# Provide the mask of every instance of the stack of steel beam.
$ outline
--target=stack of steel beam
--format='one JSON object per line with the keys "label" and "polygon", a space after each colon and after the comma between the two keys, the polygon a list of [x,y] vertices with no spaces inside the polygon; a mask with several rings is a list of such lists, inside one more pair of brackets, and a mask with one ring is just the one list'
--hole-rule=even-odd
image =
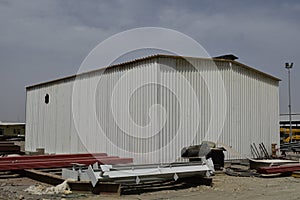
{"label": "stack of steel beam", "polygon": [[[180,178],[203,177],[208,177],[212,174],[210,169],[206,162],[186,162],[182,163],[175,163],[155,164],[118,166],[108,165],[100,165],[100,169],[94,170],[91,165],[85,172],[79,172],[79,176],[83,173],[87,173],[87,181],[91,181],[92,185],[95,187],[98,181],[105,182],[112,182],[126,184],[136,184],[159,181],[176,180]],[[72,177],[66,177],[64,178],[74,178]]]}
{"label": "stack of steel beam", "polygon": [[91,154],[68,154],[48,155],[28,156],[8,157],[4,157],[0,158],[0,171],[15,170],[31,169],[54,168],[67,167],[71,167],[73,163],[78,163],[88,165],[90,165],[96,162],[100,164],[125,164],[134,162],[132,158],[122,158],[115,156],[109,156],[105,153],[95,153]]}

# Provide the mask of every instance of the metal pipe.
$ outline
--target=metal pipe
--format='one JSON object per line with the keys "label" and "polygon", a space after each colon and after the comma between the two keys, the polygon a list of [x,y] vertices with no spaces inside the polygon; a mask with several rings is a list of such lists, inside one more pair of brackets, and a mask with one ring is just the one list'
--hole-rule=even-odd
{"label": "metal pipe", "polygon": [[291,101],[291,86],[290,75],[290,71],[293,66],[293,63],[286,63],[285,66],[288,70],[288,84],[289,100],[289,106],[288,104],[289,110],[289,116],[290,128],[289,132],[290,130],[290,143],[292,143],[292,116]]}
{"label": "metal pipe", "polygon": [[262,157],[261,156],[261,155],[258,150],[254,142],[253,145],[253,146],[255,150],[259,156],[258,158]]}
{"label": "metal pipe", "polygon": [[288,85],[289,89],[289,114],[290,128],[290,143],[292,143],[292,122],[291,107],[291,94],[290,79],[290,67],[288,70],[288,78],[289,82],[288,80],[289,84],[288,82],[289,87]]}

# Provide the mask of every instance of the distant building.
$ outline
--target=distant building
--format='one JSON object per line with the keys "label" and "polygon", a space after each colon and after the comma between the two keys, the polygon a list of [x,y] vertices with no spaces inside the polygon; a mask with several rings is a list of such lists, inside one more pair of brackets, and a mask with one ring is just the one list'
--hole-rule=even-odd
{"label": "distant building", "polygon": [[[285,143],[290,142],[290,127],[289,114],[280,114],[280,139],[281,143]],[[292,141],[300,141],[300,114],[292,114],[292,122],[291,120],[292,128],[292,132],[293,136],[292,137]]]}
{"label": "distant building", "polygon": [[25,123],[6,122],[5,122],[0,122],[0,140],[2,139],[19,138],[25,138]]}
{"label": "distant building", "polygon": [[[280,127],[283,128],[289,128],[290,124],[289,119],[289,114],[280,114]],[[300,128],[300,114],[292,114],[292,126],[295,127]]]}

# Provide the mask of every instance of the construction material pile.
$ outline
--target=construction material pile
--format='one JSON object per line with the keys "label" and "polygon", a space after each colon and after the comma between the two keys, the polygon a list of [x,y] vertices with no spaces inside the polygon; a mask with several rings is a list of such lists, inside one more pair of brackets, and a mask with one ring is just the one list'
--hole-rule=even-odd
{"label": "construction material pile", "polygon": [[21,153],[20,146],[14,144],[14,142],[2,141],[0,141],[0,155],[15,154],[19,154]]}
{"label": "construction material pile", "polygon": [[105,153],[95,153],[91,154],[68,154],[48,155],[28,156],[6,157],[0,157],[0,171],[16,170],[33,169],[53,168],[70,167],[75,163],[79,163],[87,165],[90,165],[96,162],[103,164],[124,164],[133,162],[133,158],[121,158],[117,156],[109,156]]}

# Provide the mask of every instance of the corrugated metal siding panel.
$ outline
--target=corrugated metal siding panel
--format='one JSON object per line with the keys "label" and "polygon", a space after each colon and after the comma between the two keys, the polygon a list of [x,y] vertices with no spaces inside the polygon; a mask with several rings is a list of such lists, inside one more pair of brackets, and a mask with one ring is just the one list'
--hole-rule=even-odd
{"label": "corrugated metal siding panel", "polygon": [[[100,125],[103,129],[105,134],[102,138],[108,138],[108,141],[102,141],[105,143],[99,145],[96,149],[108,152],[109,154],[114,155],[134,157],[136,162],[146,162],[147,160],[155,162],[158,157],[155,153],[151,153],[155,148],[158,142],[157,137],[141,139],[134,137],[144,133],[142,131],[138,131],[129,124],[129,118],[139,125],[145,126],[151,120],[157,120],[156,116],[151,116],[154,118],[149,120],[149,108],[153,105],[157,104],[157,86],[149,85],[144,86],[142,89],[138,88],[131,98],[128,105],[126,99],[128,91],[128,88],[133,87],[146,80],[150,82],[156,82],[157,76],[157,70],[156,63],[144,61],[138,64],[132,63],[127,67],[109,69],[101,78],[101,82],[98,85],[96,97],[97,101],[96,108]],[[112,105],[112,93],[116,86],[117,82],[122,82],[118,86],[117,94],[118,96]],[[117,113],[114,120],[112,113],[111,107],[118,112]],[[143,153],[147,152],[150,152],[147,159]],[[94,135],[90,138],[96,138],[103,139]],[[116,124],[116,120],[120,122],[120,125]],[[107,145],[105,149],[99,147]],[[129,109],[130,116],[126,115]]]}
{"label": "corrugated metal siding panel", "polygon": [[[264,143],[269,151],[271,150],[271,144],[275,143],[279,145],[278,122],[279,111],[278,106],[278,82],[265,77],[259,74],[244,69],[237,66],[233,65],[229,76],[223,76],[225,83],[231,82],[230,87],[227,86],[228,106],[226,125],[224,129],[224,137],[221,138],[221,142],[235,149],[244,156],[250,156],[250,144],[254,143],[258,144],[262,142]],[[236,156],[228,155],[228,158],[236,158]]]}
{"label": "corrugated metal siding panel", "polygon": [[[180,160],[180,152],[183,147],[195,144],[199,144],[205,136],[204,132],[207,132],[210,115],[211,105],[208,103],[210,98],[208,92],[205,82],[202,77],[197,74],[195,68],[189,63],[184,60],[180,59],[163,58],[158,61],[161,65],[161,82],[165,85],[170,86],[170,88],[165,88],[161,92],[161,102],[163,107],[165,107],[168,113],[166,126],[162,131],[164,145],[166,145],[172,141],[176,134],[181,134],[181,138],[177,139],[175,144],[170,146],[167,151],[163,153],[161,162],[165,162],[169,160],[170,156],[174,160]],[[209,76],[209,69],[207,63],[201,63],[202,76],[208,78]],[[186,110],[187,115],[183,115],[183,109],[189,109],[197,106],[197,102],[199,106],[198,118],[197,115],[196,110]],[[197,126],[199,122],[199,128],[195,130],[198,133],[194,133],[191,127]],[[180,77],[184,77],[188,81],[190,85],[186,85]],[[190,92],[194,92],[199,102],[192,101],[194,95]],[[185,127],[184,131],[179,129],[180,122],[182,122],[181,126]],[[183,107],[187,104],[192,104],[191,107]],[[170,91],[171,88],[175,88],[175,91]],[[177,98],[181,94],[183,98]],[[196,120],[200,118],[200,122]],[[188,89],[191,87],[192,91]]]}
{"label": "corrugated metal siding panel", "polygon": [[[260,144],[262,141],[270,152],[271,144],[275,143],[279,144],[278,123],[279,110],[278,109],[278,82],[262,75],[235,65],[229,67],[229,63],[221,62],[216,63],[219,71],[215,71],[211,66],[210,61],[199,61],[192,62],[199,70],[200,75],[193,69],[187,61],[181,59],[177,59],[177,65],[174,59],[170,58],[164,58],[159,61],[162,65],[162,72],[161,76],[162,82],[167,82],[170,84],[175,84],[179,91],[184,93],[186,91],[178,81],[178,74],[183,75],[191,84],[199,99],[201,120],[199,126],[199,130],[194,139],[192,144],[200,144],[202,141],[211,138],[215,140],[216,136],[210,136],[217,134],[217,127],[223,126],[221,119],[219,117],[212,119],[212,100],[204,80],[211,84],[213,89],[218,94],[216,95],[218,104],[222,106],[227,106],[227,113],[222,133],[218,139],[213,141],[232,147],[234,151],[228,152],[226,156],[229,159],[241,158],[246,156],[251,158],[250,151],[250,143]],[[163,105],[172,112],[177,112],[174,108],[175,97],[171,95],[167,92],[162,93]],[[188,129],[186,134],[173,150],[165,153],[168,156],[173,156],[184,147],[184,142],[192,140]],[[167,127],[163,131],[165,136],[175,129],[180,116],[171,115],[174,117],[169,117],[171,127]],[[226,99],[223,99],[221,94],[223,89],[217,81],[224,81],[224,87],[226,90]],[[176,72],[169,70],[165,66],[176,66]],[[189,124],[196,123],[192,116],[187,120]],[[190,94],[184,94],[187,98],[182,101],[189,101]],[[217,78],[216,73],[220,73],[223,80]],[[212,129],[208,130],[210,119],[212,124]]]}
{"label": "corrugated metal siding panel", "polygon": [[[171,156],[180,160],[180,151],[184,146],[200,144],[204,140],[209,140],[217,137],[217,132],[221,126],[220,117],[217,116],[216,118],[211,120],[212,116],[212,101],[207,84],[211,84],[210,90],[211,89],[215,91],[216,103],[221,107],[226,103],[226,99],[222,99],[221,91],[225,89],[219,86],[223,79],[217,79],[215,75],[216,71],[212,66],[212,61],[206,60],[207,61],[192,59],[188,62],[183,59],[162,58],[159,62],[161,63],[161,79],[163,83],[167,83],[175,87],[177,93],[182,93],[184,97],[183,99],[176,99],[176,96],[171,96],[169,91],[162,93],[163,105],[172,112],[179,113],[177,116],[169,115],[169,124],[172,126],[168,129],[163,129],[163,135],[171,134],[169,132],[176,132],[178,129],[180,118],[184,117],[183,123],[185,123],[185,128],[184,133],[174,146],[170,150],[163,155],[167,156]],[[174,109],[174,101],[183,101],[178,104],[186,103],[191,105],[196,108],[197,102],[199,106],[199,112],[197,117],[196,110],[188,110],[188,115],[183,117],[180,113],[180,106]],[[180,76],[182,76],[189,82],[190,86],[178,81]],[[193,101],[193,95],[187,87],[191,87],[197,98],[198,102]],[[196,133],[188,127],[198,126]],[[167,160],[166,156],[162,162]]]}
{"label": "corrugated metal siding panel", "polygon": [[[200,75],[196,73],[192,66],[183,59],[175,58],[159,58],[159,65],[156,59],[148,60],[129,64],[125,67],[116,67],[108,70],[100,76],[101,71],[80,76],[77,80],[79,90],[74,93],[73,88],[74,80],[69,80],[59,84],[52,84],[46,87],[40,86],[27,92],[26,119],[26,151],[33,151],[37,148],[43,148],[49,153],[101,152],[106,152],[112,155],[133,157],[136,163],[166,162],[171,158],[179,160],[180,149],[187,145],[198,144],[205,139],[214,139],[213,134],[223,125],[219,116],[212,120],[212,101],[205,81],[211,84],[218,97],[216,103],[227,108],[226,119],[222,133],[217,142],[227,144],[243,154],[250,154],[250,143],[264,143],[269,150],[272,143],[279,143],[278,124],[279,111],[278,94],[278,82],[262,75],[235,65],[229,66],[229,62],[217,62],[219,71],[212,70],[211,61],[196,59],[192,63],[200,69]],[[150,138],[139,139],[124,133],[112,117],[111,104],[111,96],[115,86],[120,80],[124,81],[119,86],[119,97],[112,106],[119,112],[116,116],[121,125],[134,135],[145,134],[145,131],[138,131],[128,125],[128,116],[124,115],[129,108],[130,116],[138,125],[144,126],[153,120],[156,124],[149,131],[155,131],[164,115],[152,115],[153,119],[149,118],[149,110],[152,105],[161,104],[166,110],[166,123],[160,133]],[[191,101],[192,93],[188,90],[179,77],[184,76],[190,83],[198,99],[200,120],[197,122],[197,116],[194,110],[188,110],[186,116],[182,116],[180,112],[180,105],[175,95],[166,88],[155,84],[147,85],[135,92],[132,96],[128,106],[124,102],[129,86],[138,85],[144,81],[159,83],[163,85],[172,85],[175,89],[175,93],[179,93],[184,96],[183,103],[196,103]],[[156,152],[157,149],[166,146],[176,135],[181,117],[183,117],[184,135],[175,144],[170,146],[162,152]],[[72,108],[72,94],[74,98],[74,106],[78,108],[78,114],[75,118],[78,124],[80,134],[78,135],[73,119]],[[223,79],[226,92],[226,99],[221,99],[224,87],[220,87],[221,80],[217,79],[215,73],[219,73]],[[194,138],[191,128],[199,123],[199,128]],[[50,96],[50,103],[46,105],[43,98],[47,92]],[[238,158],[239,155],[227,154],[227,158]],[[88,107],[92,100],[96,101],[95,107]],[[98,122],[103,131],[103,135],[99,130]],[[129,75],[129,78],[122,80],[121,78]],[[93,92],[97,86],[95,95]],[[96,119],[90,119],[96,115]]]}
{"label": "corrugated metal siding panel", "polygon": [[[114,155],[134,157],[136,162],[155,162],[159,160],[159,156],[154,151],[157,147],[159,140],[158,136],[147,139],[138,139],[124,133],[116,123],[112,116],[111,109],[111,96],[117,82],[121,80],[123,75],[130,74],[129,78],[125,79],[119,86],[121,92],[114,106],[119,112],[116,116],[121,121],[121,125],[131,129],[127,130],[133,132],[132,128],[126,124],[128,116],[124,117],[123,113],[127,108],[124,99],[128,91],[128,85],[134,86],[145,80],[152,82],[157,82],[158,67],[156,63],[152,60],[129,64],[127,67],[119,67],[110,69],[100,76],[100,72],[85,75],[77,78],[76,83],[78,87],[76,92],[72,91],[73,87],[74,81],[68,81],[58,84],[52,84],[46,87],[41,86],[32,90],[27,90],[27,120],[26,151],[33,151],[37,148],[44,148],[47,153],[60,153],[83,152],[87,151],[94,152],[105,152]],[[145,125],[148,121],[149,109],[151,106],[157,104],[157,85],[151,85],[145,87],[130,100],[131,106],[130,112],[131,116],[136,123]],[[76,128],[73,120],[72,107],[72,95],[74,95],[74,107],[78,108],[78,112],[75,118],[78,125]],[[50,103],[46,105],[44,102],[44,96],[48,93],[50,96]],[[96,101],[96,107],[90,107],[90,105],[94,98]],[[99,133],[99,123],[104,132],[104,136]],[[141,154],[150,151],[149,157],[145,159],[145,155]],[[97,85],[96,94],[92,93]],[[158,117],[154,116],[152,120],[156,121]],[[93,118],[95,113],[97,122]]]}
{"label": "corrugated metal siding panel", "polygon": [[[40,86],[36,89],[27,91],[26,120],[27,127],[26,136],[26,151],[34,151],[38,148],[45,148],[45,151],[49,153],[61,153],[78,152],[78,138],[77,134],[74,134],[73,122],[71,116],[71,104],[72,82],[65,82],[60,84],[56,84],[46,87]],[[49,104],[45,104],[45,95],[49,93],[50,100]]]}
{"label": "corrugated metal siding panel", "polygon": [[34,111],[33,112],[33,107],[31,106],[34,100],[34,98],[33,91],[27,91],[26,94],[26,120],[25,131],[26,131],[25,138],[25,150],[29,151],[33,151],[33,148],[35,148],[35,146],[33,143],[33,133],[34,135],[33,128],[33,118],[32,114]]}

